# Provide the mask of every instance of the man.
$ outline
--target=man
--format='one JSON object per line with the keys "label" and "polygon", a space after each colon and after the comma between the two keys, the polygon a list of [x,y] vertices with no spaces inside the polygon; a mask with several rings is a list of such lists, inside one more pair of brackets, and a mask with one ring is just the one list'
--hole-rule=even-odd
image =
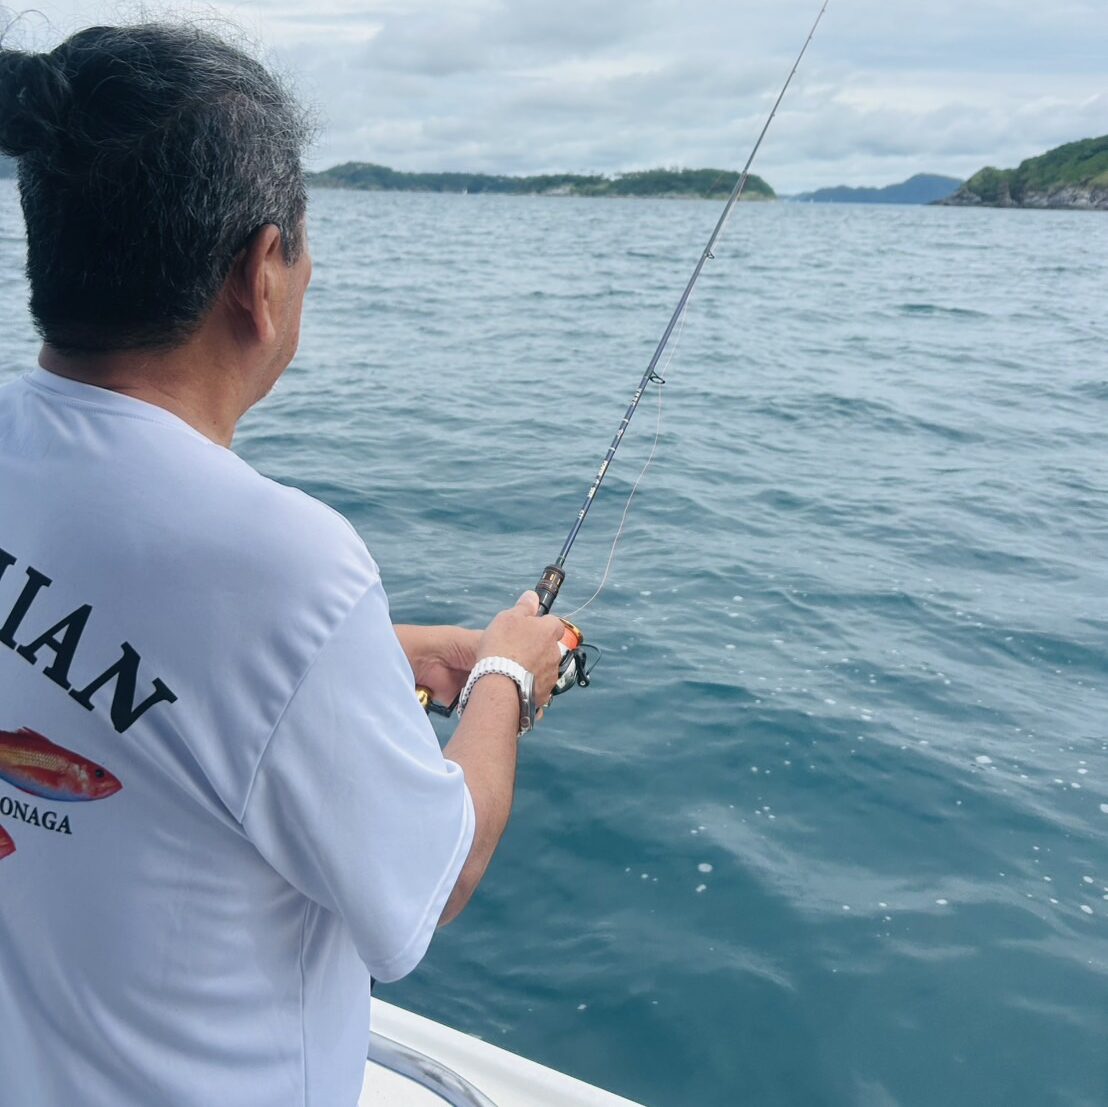
{"label": "man", "polygon": [[[376,565],[346,520],[305,495],[262,478],[228,450],[237,419],[268,392],[294,355],[311,265],[304,233],[303,118],[276,80],[234,48],[197,29],[149,26],[86,29],[44,56],[0,48],[0,151],[16,157],[27,231],[32,314],[44,341],[38,370],[0,390],[0,1100],[6,1107],[355,1104],[368,1034],[368,976],[396,980],[420,962],[436,925],[457,915],[481,878],[508,819],[528,673],[539,705],[550,698],[562,627],[529,593],[482,632],[392,626]],[[472,668],[465,714],[443,757],[413,690],[417,679],[451,700]]]}

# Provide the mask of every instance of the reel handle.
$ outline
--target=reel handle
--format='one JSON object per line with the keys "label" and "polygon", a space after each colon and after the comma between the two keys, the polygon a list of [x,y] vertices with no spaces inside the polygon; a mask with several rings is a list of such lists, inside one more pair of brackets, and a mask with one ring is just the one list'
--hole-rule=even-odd
{"label": "reel handle", "polygon": [[419,703],[428,714],[434,714],[449,718],[456,708],[458,701],[457,697],[450,705],[440,704],[434,701],[432,690],[425,686],[417,684],[415,690]]}

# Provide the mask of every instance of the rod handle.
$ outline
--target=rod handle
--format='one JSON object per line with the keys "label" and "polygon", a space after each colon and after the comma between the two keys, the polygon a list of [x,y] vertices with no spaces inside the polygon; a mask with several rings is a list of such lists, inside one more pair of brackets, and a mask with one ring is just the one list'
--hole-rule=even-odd
{"label": "rod handle", "polygon": [[556,600],[565,577],[565,571],[554,565],[548,565],[544,570],[535,590],[539,597],[540,615],[547,615]]}

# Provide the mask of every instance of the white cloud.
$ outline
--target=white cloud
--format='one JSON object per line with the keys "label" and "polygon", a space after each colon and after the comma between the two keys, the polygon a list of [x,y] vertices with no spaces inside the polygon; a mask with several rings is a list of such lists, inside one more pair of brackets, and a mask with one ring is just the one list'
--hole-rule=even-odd
{"label": "white cloud", "polygon": [[[241,0],[199,8],[189,2],[172,10],[222,13],[251,32],[319,105],[328,125],[312,161],[370,160],[409,169],[466,169],[505,172],[620,170],[667,164],[741,166],[818,6],[817,0],[559,0],[319,0],[311,6]],[[966,175],[986,163],[1009,165],[1059,143],[1108,131],[1103,59],[1108,56],[1108,20],[1102,0],[933,0],[925,5],[897,0],[834,0],[755,168],[782,192],[835,183],[885,183],[921,170]],[[35,0],[60,29],[129,16],[137,9],[71,0]],[[147,15],[171,10],[148,3]]]}

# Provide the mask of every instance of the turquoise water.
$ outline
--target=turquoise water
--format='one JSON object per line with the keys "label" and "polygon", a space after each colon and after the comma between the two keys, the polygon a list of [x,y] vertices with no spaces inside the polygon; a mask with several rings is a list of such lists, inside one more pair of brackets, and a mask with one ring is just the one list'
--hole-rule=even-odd
{"label": "turquoise water", "polygon": [[[1108,347],[1104,297],[1108,220],[1096,214],[746,204],[736,215],[698,293],[665,387],[658,455],[635,500],[609,586],[580,620],[605,653],[593,687],[562,698],[524,749],[513,825],[475,902],[409,980],[381,992],[387,998],[650,1105],[1101,1106],[1108,1101]],[[557,549],[719,208],[714,203],[318,193],[310,214],[316,267],[300,354],[276,394],[245,420],[236,447],[262,471],[305,488],[349,515],[380,561],[397,619],[481,623],[531,583]],[[572,555],[565,612],[593,592],[626,496],[654,437],[658,400],[649,394]],[[0,377],[22,371],[37,349],[25,314],[14,187],[0,184]]]}

